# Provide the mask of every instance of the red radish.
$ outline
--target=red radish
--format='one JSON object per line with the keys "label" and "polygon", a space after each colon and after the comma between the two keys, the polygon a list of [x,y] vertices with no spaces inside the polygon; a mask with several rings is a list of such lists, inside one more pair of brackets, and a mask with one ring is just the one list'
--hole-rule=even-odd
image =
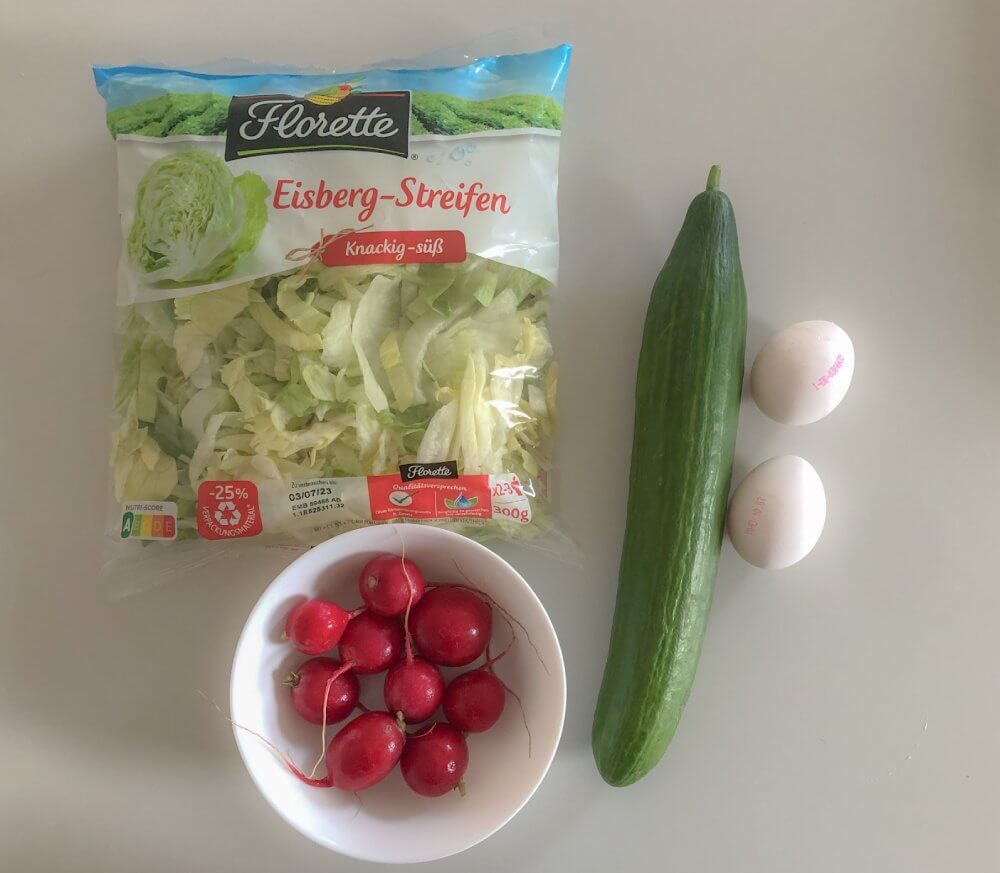
{"label": "red radish", "polygon": [[335,603],[318,599],[305,601],[293,608],[286,618],[284,634],[294,647],[305,654],[312,655],[319,655],[336,647],[350,619],[350,614]]}
{"label": "red radish", "polygon": [[362,790],[379,782],[390,772],[400,759],[405,743],[405,734],[394,718],[386,712],[369,712],[359,716],[339,731],[328,747],[326,758],[329,779],[334,787],[352,791]]}
{"label": "red radish", "polygon": [[285,758],[286,766],[304,783],[317,787],[333,787],[349,791],[358,791],[371,787],[386,777],[399,760],[406,740],[405,734],[395,719],[386,712],[371,711],[364,713],[351,721],[336,734],[327,749],[325,757],[328,774],[325,779],[315,779],[307,776]]}
{"label": "red radish", "polygon": [[436,723],[420,733],[408,736],[400,762],[402,774],[406,782],[413,791],[421,795],[431,797],[441,796],[456,787],[464,795],[463,777],[468,764],[468,748],[462,733],[447,723]]}
{"label": "red radish", "polygon": [[384,695],[387,708],[390,712],[399,713],[407,723],[418,723],[430,718],[440,705],[445,686],[441,673],[433,664],[421,659],[408,659],[397,662],[387,673],[384,688]]}
{"label": "red radish", "polygon": [[364,603],[371,611],[383,616],[398,616],[416,604],[424,594],[425,580],[420,570],[414,562],[402,556],[387,553],[377,556],[367,563],[361,573],[359,580],[359,590]]}
{"label": "red radish", "polygon": [[477,587],[456,561],[455,566],[458,571],[465,579],[468,584],[464,586],[447,583],[436,583],[428,584],[428,587],[435,588],[449,587],[450,588],[470,591],[480,597],[488,604],[497,610],[505,620],[510,628],[513,636],[513,629],[515,625],[523,632],[528,643],[532,647],[539,662],[547,674],[549,671],[538,649],[524,625],[501,605],[491,596]]}
{"label": "red radish", "polygon": [[284,684],[290,686],[292,702],[297,712],[306,720],[315,724],[324,724],[324,698],[326,701],[326,723],[338,722],[347,717],[357,706],[360,690],[358,679],[351,671],[351,664],[342,665],[336,658],[318,657],[307,661],[285,679]]}
{"label": "red radish", "polygon": [[340,656],[345,663],[350,662],[354,671],[360,674],[369,674],[382,672],[399,660],[403,647],[403,629],[398,619],[381,616],[367,610],[351,619],[341,637],[339,647]]}
{"label": "red radish", "polygon": [[482,654],[490,638],[492,623],[492,611],[490,605],[470,590],[459,587],[431,587],[410,614],[410,628],[419,651],[428,660],[438,665],[461,666],[470,663]]}
{"label": "red radish", "polygon": [[501,680],[492,673],[489,668],[480,668],[459,675],[450,682],[445,690],[442,703],[445,716],[454,727],[463,732],[478,733],[490,729],[499,719],[504,709],[505,701],[505,688]]}

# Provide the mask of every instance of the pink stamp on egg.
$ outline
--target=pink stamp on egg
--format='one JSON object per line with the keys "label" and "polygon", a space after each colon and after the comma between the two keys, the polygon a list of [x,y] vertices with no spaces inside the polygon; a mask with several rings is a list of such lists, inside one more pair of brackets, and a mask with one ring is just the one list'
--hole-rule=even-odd
{"label": "pink stamp on egg", "polygon": [[819,377],[816,381],[811,383],[813,388],[818,391],[822,388],[827,386],[832,378],[840,371],[845,361],[843,354],[838,354],[833,363],[824,374]]}

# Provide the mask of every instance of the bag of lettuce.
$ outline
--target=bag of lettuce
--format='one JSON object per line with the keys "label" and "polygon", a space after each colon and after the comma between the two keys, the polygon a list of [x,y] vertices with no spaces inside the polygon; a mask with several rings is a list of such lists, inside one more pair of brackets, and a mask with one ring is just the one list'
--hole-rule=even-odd
{"label": "bag of lettuce", "polygon": [[482,58],[465,66],[339,74],[214,75],[135,67],[94,69],[117,147],[123,244],[118,285],[120,357],[115,400],[108,568],[118,592],[143,586],[186,562],[249,544],[310,545],[357,526],[402,520],[442,525],[478,538],[503,537],[559,550],[567,544],[555,525],[549,495],[557,373],[547,327],[547,307],[559,264],[555,194],[563,98],[570,48],[562,46],[536,53]]}

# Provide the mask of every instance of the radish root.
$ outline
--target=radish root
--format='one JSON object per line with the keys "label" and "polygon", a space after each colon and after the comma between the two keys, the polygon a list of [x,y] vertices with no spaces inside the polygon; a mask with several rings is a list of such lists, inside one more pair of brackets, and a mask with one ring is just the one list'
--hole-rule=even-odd
{"label": "radish root", "polygon": [[510,633],[510,638],[507,643],[497,655],[491,657],[490,650],[490,643],[488,642],[484,652],[485,659],[482,667],[493,674],[493,665],[507,655],[512,647],[516,637],[511,622],[504,616],[506,622]]}
{"label": "radish root", "polygon": [[352,825],[364,807],[363,800],[360,792],[354,791],[352,793],[356,801],[356,805],[354,813],[348,823]]}
{"label": "radish root", "polygon": [[436,583],[427,587],[449,587],[464,588],[482,597],[510,623],[517,626],[523,633],[547,675],[551,674],[537,647],[531,638],[525,626],[490,595],[478,588],[457,562],[452,561],[460,574],[467,582],[466,586],[443,583]]}
{"label": "radish root", "polygon": [[278,757],[281,762],[297,777],[305,783],[315,787],[333,787],[328,777],[324,779],[316,779],[306,775],[291,761],[290,757],[275,744],[260,733],[235,721],[214,701],[204,691],[198,690],[198,694],[208,702],[233,726],[250,734],[259,740]]}
{"label": "radish root", "polygon": [[528,741],[528,757],[532,757],[532,735],[527,721],[526,714],[523,704],[519,695],[510,688],[500,677],[496,677],[504,688],[516,701],[518,705],[526,732]]}
{"label": "radish root", "polygon": [[519,695],[496,674],[493,665],[505,656],[510,650],[516,638],[513,625],[520,627],[547,674],[549,672],[537,648],[531,640],[524,626],[489,595],[476,588],[472,582],[459,565],[455,562],[456,567],[461,575],[469,582],[469,586],[442,584],[431,587],[454,587],[466,590],[470,590],[485,599],[499,612],[506,622],[511,634],[511,638],[500,652],[494,656],[490,654],[490,641],[486,646],[484,651],[485,659],[482,669],[491,673],[509,694],[514,698],[518,705],[527,736],[528,744],[528,757],[532,756],[532,735],[527,721],[525,709]]}

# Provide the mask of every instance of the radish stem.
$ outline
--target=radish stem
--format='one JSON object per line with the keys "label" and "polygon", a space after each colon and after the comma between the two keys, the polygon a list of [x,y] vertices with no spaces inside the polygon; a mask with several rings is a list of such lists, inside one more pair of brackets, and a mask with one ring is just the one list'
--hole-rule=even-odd
{"label": "radish stem", "polygon": [[407,604],[404,616],[404,640],[406,661],[409,665],[413,663],[412,641],[409,629],[409,620],[411,608],[413,604],[413,584],[406,565],[406,546],[405,539],[399,529],[394,526],[394,530],[400,540],[401,546],[400,561],[407,584],[408,594]]}
{"label": "radish stem", "polygon": [[326,741],[326,730],[328,722],[328,712],[327,708],[328,704],[330,689],[334,681],[341,675],[351,669],[353,665],[350,661],[344,664],[329,677],[325,685],[322,710],[323,714],[321,728],[321,750],[320,755],[309,774],[309,778],[313,778],[319,766],[324,761],[327,746]]}

